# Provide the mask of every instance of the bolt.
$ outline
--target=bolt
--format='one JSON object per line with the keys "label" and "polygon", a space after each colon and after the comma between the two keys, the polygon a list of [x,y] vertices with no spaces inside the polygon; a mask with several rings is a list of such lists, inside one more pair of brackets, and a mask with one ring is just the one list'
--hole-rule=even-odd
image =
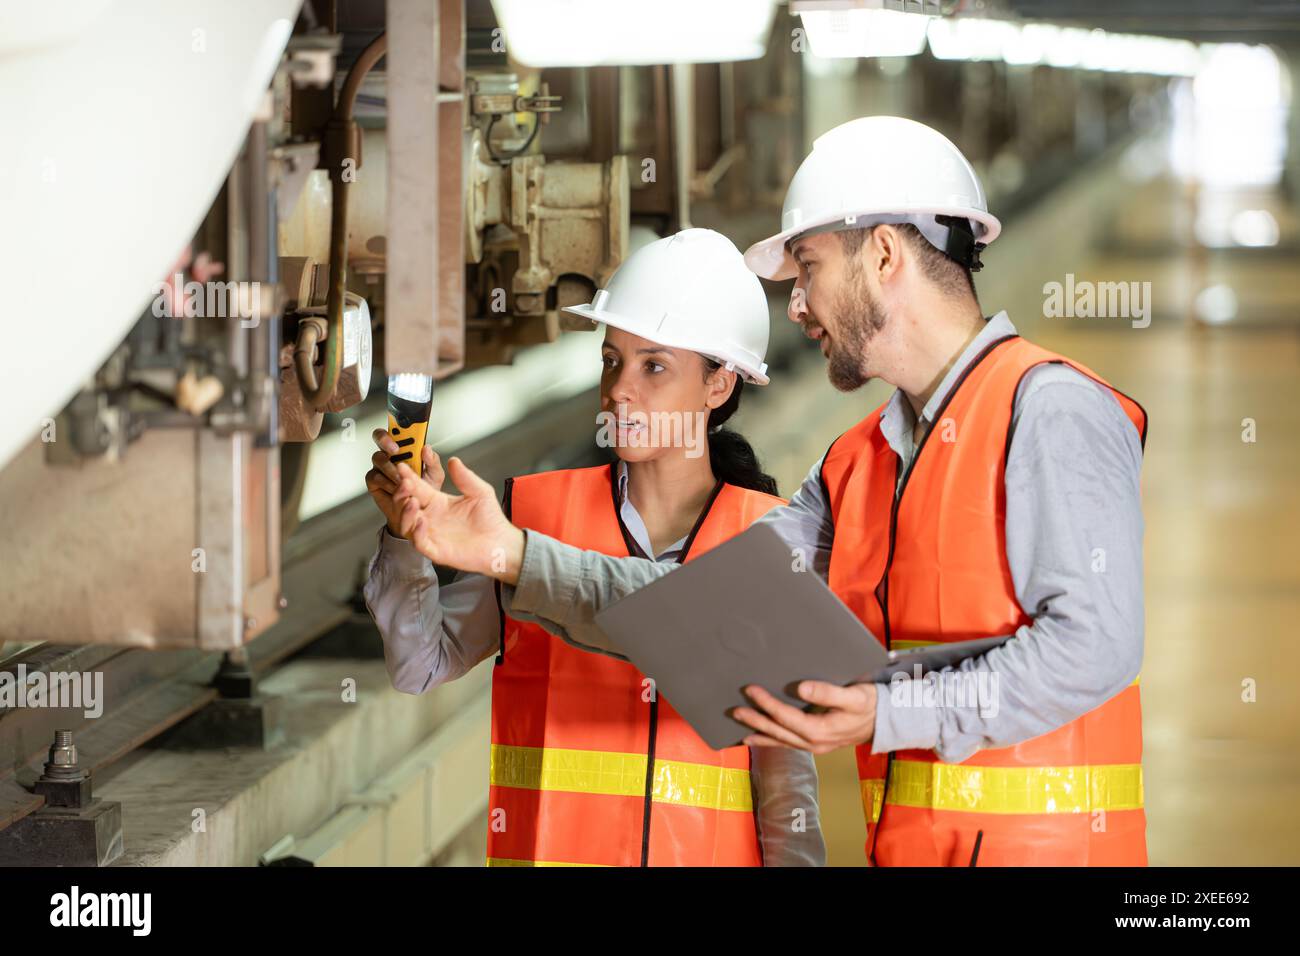
{"label": "bolt", "polygon": [[73,740],[71,730],[56,730],[55,740],[49,751],[49,758],[44,767],[45,777],[70,778],[78,778],[83,775],[79,767],[77,750]]}

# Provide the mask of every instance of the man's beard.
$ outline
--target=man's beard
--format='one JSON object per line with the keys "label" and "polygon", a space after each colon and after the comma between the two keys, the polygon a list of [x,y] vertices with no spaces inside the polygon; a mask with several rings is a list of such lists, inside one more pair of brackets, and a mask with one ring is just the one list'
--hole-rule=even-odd
{"label": "man's beard", "polygon": [[839,391],[851,392],[866,383],[871,377],[865,371],[868,344],[888,322],[888,315],[881,303],[873,297],[855,257],[851,262],[840,294],[835,302],[836,334],[831,337],[827,353],[829,382]]}

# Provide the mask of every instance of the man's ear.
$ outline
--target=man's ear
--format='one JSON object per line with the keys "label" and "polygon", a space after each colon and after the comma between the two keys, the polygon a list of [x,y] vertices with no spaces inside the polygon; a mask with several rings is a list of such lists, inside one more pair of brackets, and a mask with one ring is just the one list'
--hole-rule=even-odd
{"label": "man's ear", "polygon": [[902,235],[890,224],[880,224],[873,229],[869,246],[871,251],[871,268],[882,285],[897,274],[902,265],[904,243]]}

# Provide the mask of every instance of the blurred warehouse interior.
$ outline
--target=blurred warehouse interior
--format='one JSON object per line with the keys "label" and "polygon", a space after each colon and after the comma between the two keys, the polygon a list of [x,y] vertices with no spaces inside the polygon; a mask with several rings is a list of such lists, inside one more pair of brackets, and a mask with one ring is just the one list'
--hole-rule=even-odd
{"label": "blurred warehouse interior", "polygon": [[[18,347],[6,350],[0,465],[0,671],[104,673],[104,715],[73,708],[0,708],[0,863],[481,864],[487,793],[488,668],[417,698],[393,691],[359,589],[382,520],[363,489],[390,372],[423,372],[436,378],[428,442],[500,486],[509,475],[606,461],[591,439],[600,344],[558,309],[590,298],[632,249],[688,225],[716,228],[742,248],[773,231],[787,182],[817,135],[855,116],[894,113],[944,132],[971,159],[1006,230],[975,280],[986,313],[1006,309],[1022,334],[1083,361],[1144,403],[1153,421],[1143,476],[1147,525],[1146,789],[1152,864],[1296,864],[1300,851],[1289,809],[1300,797],[1300,661],[1287,625],[1300,611],[1300,510],[1292,478],[1300,464],[1300,228],[1299,17],[1278,0],[1048,0],[655,2],[653,17],[609,0],[283,0],[255,5],[103,0],[0,12],[0,112],[15,118],[0,185],[8,229],[0,242]],[[881,382],[848,396],[829,387],[820,355],[784,317],[790,283],[769,283],[776,385],[748,399],[737,421],[788,495],[831,441],[889,392]],[[91,826],[36,844],[16,836],[44,812],[36,782],[63,727],[95,785],[80,814]],[[849,750],[819,759],[830,862],[862,866],[860,795]],[[1123,283],[1145,302],[1140,317],[1051,315],[1049,283]],[[186,280],[233,282],[223,322],[186,297]]]}

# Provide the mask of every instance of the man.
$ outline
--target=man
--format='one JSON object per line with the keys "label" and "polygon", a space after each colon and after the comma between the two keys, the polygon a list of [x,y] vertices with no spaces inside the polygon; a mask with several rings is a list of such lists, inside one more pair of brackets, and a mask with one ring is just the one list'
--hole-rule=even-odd
{"label": "man", "polygon": [[[820,752],[856,745],[871,861],[883,865],[1146,865],[1139,689],[1143,628],[1139,472],[1147,418],[1139,406],[1083,367],[1020,339],[1005,313],[983,318],[970,274],[999,230],[970,164],[950,142],[929,127],[896,117],[866,117],[821,136],[786,194],[782,231],[745,253],[751,269],[768,278],[797,278],[788,316],[820,343],[832,385],[848,392],[877,377],[897,387],[893,396],[835,442],[788,503],[763,517],[811,564],[879,640],[891,648],[1008,635],[1006,644],[915,684],[837,686],[805,680],[798,691],[818,712],[793,709],[759,687],[745,689],[754,705],[734,715],[756,731],[746,742]],[[592,621],[595,611],[668,571],[649,562],[584,552],[515,528],[501,516],[493,490],[454,458],[450,472],[465,497],[431,494],[407,476],[403,528],[431,560],[491,574],[503,582],[503,604],[535,614],[571,644],[618,654]],[[995,695],[962,693],[973,684]]]}

